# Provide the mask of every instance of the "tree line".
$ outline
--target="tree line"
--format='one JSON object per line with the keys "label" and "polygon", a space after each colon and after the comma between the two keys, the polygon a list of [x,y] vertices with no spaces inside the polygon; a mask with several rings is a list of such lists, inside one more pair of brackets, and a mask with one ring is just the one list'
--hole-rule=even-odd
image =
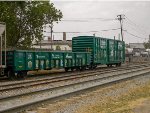
{"label": "tree line", "polygon": [[0,3],[0,22],[5,22],[7,27],[6,26],[7,38],[7,47],[22,48],[30,48],[32,45],[33,41],[37,42],[41,40],[42,40],[43,36],[42,35],[43,25],[44,25],[48,24],[53,25],[54,22],[59,22],[63,16],[62,12],[54,7],[54,4],[48,1],[8,1],[3,1],[1,2]]}

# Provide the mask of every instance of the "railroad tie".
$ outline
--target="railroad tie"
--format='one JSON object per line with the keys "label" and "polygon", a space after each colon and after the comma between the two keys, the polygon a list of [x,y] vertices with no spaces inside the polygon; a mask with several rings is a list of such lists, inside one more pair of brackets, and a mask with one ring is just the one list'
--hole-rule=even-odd
{"label": "railroad tie", "polygon": [[26,113],[38,113],[35,111],[26,111]]}
{"label": "railroad tie", "polygon": [[49,109],[47,108],[41,108],[41,107],[37,109],[37,113],[51,113]]}

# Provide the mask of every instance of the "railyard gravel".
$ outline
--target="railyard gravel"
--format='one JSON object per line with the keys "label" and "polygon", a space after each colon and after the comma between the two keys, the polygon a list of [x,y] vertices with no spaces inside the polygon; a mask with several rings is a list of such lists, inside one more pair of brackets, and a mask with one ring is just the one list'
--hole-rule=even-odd
{"label": "railyard gravel", "polygon": [[82,113],[82,109],[83,110],[89,109],[87,107],[92,105],[98,102],[100,103],[100,102],[102,103],[107,99],[111,97],[116,98],[132,89],[140,87],[144,85],[148,82],[150,81],[150,73],[149,75],[141,76],[132,80],[130,80],[123,82],[115,84],[114,84],[111,86],[109,86],[97,89],[95,91],[89,92],[85,94],[77,95],[79,96],[69,98],[63,101],[57,102],[52,104],[52,103],[49,105],[44,106],[52,111],[50,112],[52,113]]}
{"label": "railyard gravel", "polygon": [[[8,108],[18,105],[27,104],[27,103],[39,100],[57,96],[64,94],[64,93],[69,91],[70,92],[75,89],[76,90],[78,90],[79,87],[79,90],[81,86],[80,85],[78,86],[77,84],[77,87],[72,87],[74,88],[70,87],[66,88],[68,89],[65,88],[61,88],[58,90],[53,89],[53,90],[46,91],[46,93],[44,92],[39,92],[35,94],[37,95],[33,94],[22,96],[15,98],[12,99],[8,101],[1,101],[0,105],[0,109],[2,110]],[[104,81],[104,83],[110,79],[110,80],[114,78],[110,78],[108,79],[100,80],[102,84]],[[117,72],[117,74],[121,73],[123,72]],[[87,87],[85,86],[83,85],[83,87]],[[70,83],[72,81],[71,79]],[[102,77],[101,75],[100,78]],[[97,75],[96,77],[98,77]],[[96,82],[98,82],[97,80]],[[110,73],[109,74],[110,76]]]}
{"label": "railyard gravel", "polygon": [[[55,113],[55,112],[58,113],[69,113],[74,112],[77,110],[74,111],[74,108],[78,108],[83,105],[85,105],[85,101],[87,103],[90,101],[91,102],[95,101],[94,102],[98,99],[93,98],[91,99],[84,100],[81,98],[79,102],[76,102],[72,104],[73,103],[66,105],[68,106],[64,106],[62,109],[62,110],[57,109],[57,111],[53,112]],[[38,95],[35,97],[31,95],[30,97],[22,96],[24,97],[19,97],[17,101],[14,103],[21,103],[23,102],[21,101],[28,100],[26,101],[32,100],[46,96],[46,95],[49,96],[49,94],[44,94],[44,92],[42,96],[42,94]],[[115,94],[119,94],[123,92],[122,90],[119,91],[118,89],[118,91],[110,93],[111,94],[105,94],[101,96],[103,97],[108,96],[106,97],[110,96],[114,96]],[[13,99],[12,101],[8,101],[7,104],[8,105],[13,104],[14,102]],[[7,107],[7,106],[0,105],[0,106]],[[61,85],[63,84],[59,84],[57,85]],[[58,108],[62,108],[60,106]],[[98,75],[94,76],[97,77],[97,76]],[[76,82],[76,80],[73,81]],[[44,86],[40,87],[43,88],[43,87]],[[19,91],[22,92],[22,91],[23,90]],[[58,106],[55,107],[56,109],[57,107]],[[117,73],[119,74],[118,71]],[[124,90],[126,91],[125,88]],[[6,93],[8,93],[7,91]],[[81,80],[82,82],[82,79]],[[72,84],[72,81],[71,82]],[[51,96],[51,93],[50,94]]]}
{"label": "railyard gravel", "polygon": [[[45,89],[50,88],[58,87],[64,85],[68,85],[73,83],[77,83],[82,81],[95,79],[96,78],[100,78],[104,77],[109,76],[112,74],[118,74],[123,72],[127,72],[127,70],[123,70],[125,71],[116,72],[108,73],[100,75],[96,74],[98,75],[92,76],[87,76],[89,77],[75,79],[64,81],[59,82],[59,81],[57,82],[44,84],[43,86],[43,84],[41,85],[29,87],[23,87],[18,89],[14,89],[9,91],[0,92],[0,98],[3,98],[8,96],[21,94],[31,92]],[[128,70],[129,73],[131,70]],[[33,84],[31,83],[27,85]]]}

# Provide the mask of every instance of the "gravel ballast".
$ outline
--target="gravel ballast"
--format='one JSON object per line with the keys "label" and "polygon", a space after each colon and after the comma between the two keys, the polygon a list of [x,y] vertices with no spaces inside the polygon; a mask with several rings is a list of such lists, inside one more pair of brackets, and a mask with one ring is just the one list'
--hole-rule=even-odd
{"label": "gravel ballast", "polygon": [[[88,111],[88,107],[91,106],[95,105],[97,103],[104,103],[105,105],[105,101],[109,99],[110,98],[117,98],[131,90],[136,88],[141,87],[149,82],[150,82],[150,74],[148,75],[142,76],[132,79],[134,80],[130,80],[123,82],[122,82],[108,86],[96,88],[95,91],[87,92],[89,93],[85,92],[84,94],[78,95],[74,97],[69,98],[62,101],[60,101],[44,106],[45,108],[50,109],[51,113],[87,113]],[[35,112],[36,113],[36,110],[34,110]],[[93,111],[89,112],[92,113],[92,112]]]}

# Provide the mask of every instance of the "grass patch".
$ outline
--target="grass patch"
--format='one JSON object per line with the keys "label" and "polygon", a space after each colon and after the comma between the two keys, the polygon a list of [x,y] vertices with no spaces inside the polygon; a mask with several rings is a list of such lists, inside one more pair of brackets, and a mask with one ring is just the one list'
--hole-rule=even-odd
{"label": "grass patch", "polygon": [[141,105],[145,100],[150,99],[150,81],[149,83],[143,86],[142,86],[139,88],[132,89],[124,94],[117,98],[110,97],[112,98],[107,98],[104,102],[100,103],[97,104],[90,107],[86,112],[87,113],[133,113],[133,108],[135,108],[137,106]]}

